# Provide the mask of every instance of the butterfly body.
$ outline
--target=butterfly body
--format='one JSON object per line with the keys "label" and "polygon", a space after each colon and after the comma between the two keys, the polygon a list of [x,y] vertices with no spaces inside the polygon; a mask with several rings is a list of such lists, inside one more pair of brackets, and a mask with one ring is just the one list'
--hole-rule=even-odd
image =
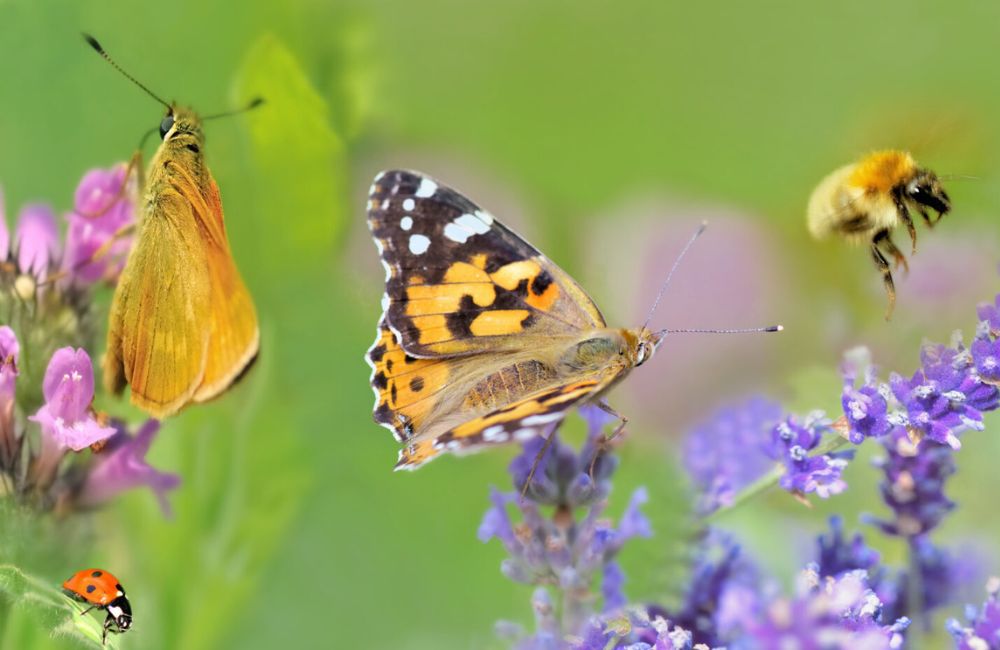
{"label": "butterfly body", "polygon": [[597,400],[633,369],[651,356],[662,336],[647,329],[609,329],[597,307],[570,276],[489,214],[457,192],[413,171],[388,171],[378,175],[369,196],[369,224],[386,268],[386,291],[377,339],[367,353],[376,399],[374,418],[404,443],[397,468],[412,469],[444,452],[466,453],[544,433],[559,422],[573,407]]}
{"label": "butterfly body", "polygon": [[196,113],[173,105],[159,127],[163,142],[152,159],[141,198],[136,242],[127,261],[113,299],[109,323],[108,350],[104,362],[104,381],[109,390],[120,393],[128,383],[131,387],[131,400],[156,418],[171,415],[192,402],[203,402],[221,393],[246,369],[259,350],[259,333],[255,308],[233,260],[226,235],[219,190],[203,158],[204,135]]}

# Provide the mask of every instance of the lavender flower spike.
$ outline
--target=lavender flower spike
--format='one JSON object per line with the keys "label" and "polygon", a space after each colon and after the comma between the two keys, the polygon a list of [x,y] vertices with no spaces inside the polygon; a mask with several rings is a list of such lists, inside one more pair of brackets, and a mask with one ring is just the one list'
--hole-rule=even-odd
{"label": "lavender flower spike", "polygon": [[967,606],[966,615],[968,626],[962,626],[956,619],[949,619],[946,624],[948,630],[954,639],[956,650],[1000,650],[1000,578],[992,577],[987,584],[988,598],[979,610]]}
{"label": "lavender flower spike", "polygon": [[853,450],[810,457],[809,453],[820,444],[823,434],[831,432],[828,422],[817,412],[810,415],[800,422],[796,417],[790,416],[772,428],[771,443],[764,451],[771,457],[785,465],[785,472],[780,480],[780,485],[790,492],[802,494],[815,493],[823,499],[844,491],[847,486],[841,475],[849,460],[853,455]]}
{"label": "lavender flower spike", "polygon": [[91,506],[98,505],[111,499],[121,492],[144,485],[149,486],[153,491],[165,516],[170,517],[172,513],[166,494],[180,485],[180,479],[177,475],[158,471],[147,463],[145,456],[160,427],[158,420],[149,419],[143,424],[133,437],[127,432],[123,423],[118,421],[113,422],[116,432],[109,440],[108,444],[100,453],[84,484],[79,500],[84,505]]}
{"label": "lavender flower spike", "polygon": [[43,436],[59,447],[79,451],[95,443],[109,438],[116,430],[112,427],[102,426],[95,418],[90,407],[94,396],[94,374],[90,358],[85,350],[66,347],[58,350],[53,354],[46,371],[43,383],[43,391],[46,401],[36,414],[28,418],[41,424]]}
{"label": "lavender flower spike", "polygon": [[[849,426],[848,437],[853,444],[860,444],[865,438],[882,436],[892,428],[888,418],[888,398],[891,394],[887,386],[876,381],[876,370],[871,361],[870,353],[867,348],[860,347],[847,351],[842,368],[844,387],[842,397],[842,407]],[[857,388],[858,376],[863,376],[863,384]]]}

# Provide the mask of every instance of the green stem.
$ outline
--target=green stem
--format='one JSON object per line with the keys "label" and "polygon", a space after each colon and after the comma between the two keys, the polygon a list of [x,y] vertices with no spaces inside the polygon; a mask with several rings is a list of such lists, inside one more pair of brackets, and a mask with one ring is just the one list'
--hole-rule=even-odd
{"label": "green stem", "polygon": [[[717,509],[701,518],[701,522],[706,526],[715,523],[722,515],[735,509],[776,485],[784,473],[784,467],[779,464],[737,493],[732,502]],[[834,452],[846,445],[850,441],[840,436],[830,438],[821,444],[811,456],[816,456]]]}
{"label": "green stem", "polygon": [[908,614],[911,620],[911,624],[907,629],[907,647],[916,650],[922,647],[922,638],[926,622],[924,618],[923,582],[919,552],[915,544],[911,541],[908,548],[909,564],[909,573],[907,581],[907,588]]}

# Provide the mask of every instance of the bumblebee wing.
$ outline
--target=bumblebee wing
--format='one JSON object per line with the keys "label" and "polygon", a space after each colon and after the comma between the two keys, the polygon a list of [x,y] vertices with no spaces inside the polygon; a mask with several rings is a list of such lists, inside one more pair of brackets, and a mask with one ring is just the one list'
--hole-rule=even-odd
{"label": "bumblebee wing", "polygon": [[204,242],[204,254],[208,277],[209,305],[206,324],[209,337],[204,376],[193,396],[195,402],[206,401],[220,394],[232,384],[256,357],[259,347],[259,327],[254,305],[232,257],[225,231],[222,205],[217,185],[206,167],[207,185],[203,194],[184,169],[178,166],[178,189],[190,203],[194,218],[207,235]]}
{"label": "bumblebee wing", "polygon": [[160,418],[173,414],[189,401],[205,375],[207,346],[209,342],[209,292],[210,282],[201,235],[195,222],[191,203],[174,189],[151,192],[155,199],[144,215],[137,240],[116,289],[110,313],[107,352],[103,363],[105,385],[114,392],[121,392],[126,383],[131,384],[131,401],[153,416]]}

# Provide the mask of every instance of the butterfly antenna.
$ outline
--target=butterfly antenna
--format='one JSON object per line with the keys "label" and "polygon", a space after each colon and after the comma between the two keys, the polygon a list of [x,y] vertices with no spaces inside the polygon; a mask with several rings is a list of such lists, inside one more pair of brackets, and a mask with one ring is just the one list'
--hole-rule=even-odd
{"label": "butterfly antenna", "polygon": [[643,330],[647,327],[659,304],[669,284],[674,273],[677,269],[688,251],[701,234],[704,232],[708,225],[707,221],[703,221],[698,228],[688,241],[675,260],[671,269],[669,272],[656,297],[645,322],[643,325]]}
{"label": "butterfly antenna", "polygon": [[204,121],[231,116],[252,110],[266,103],[263,97],[255,97],[245,106],[241,108],[228,111],[207,116],[200,118]]}
{"label": "butterfly antenna", "polygon": [[150,96],[169,109],[172,106],[157,95],[118,65],[108,54],[96,39],[87,33],[82,33],[83,37],[89,45],[120,73],[144,91]]}
{"label": "butterfly antenna", "polygon": [[720,334],[737,334],[779,332],[784,330],[783,326],[779,324],[771,326],[754,328],[722,329],[691,328],[677,329],[668,329],[660,330],[657,334],[661,336],[679,333],[697,333]]}

